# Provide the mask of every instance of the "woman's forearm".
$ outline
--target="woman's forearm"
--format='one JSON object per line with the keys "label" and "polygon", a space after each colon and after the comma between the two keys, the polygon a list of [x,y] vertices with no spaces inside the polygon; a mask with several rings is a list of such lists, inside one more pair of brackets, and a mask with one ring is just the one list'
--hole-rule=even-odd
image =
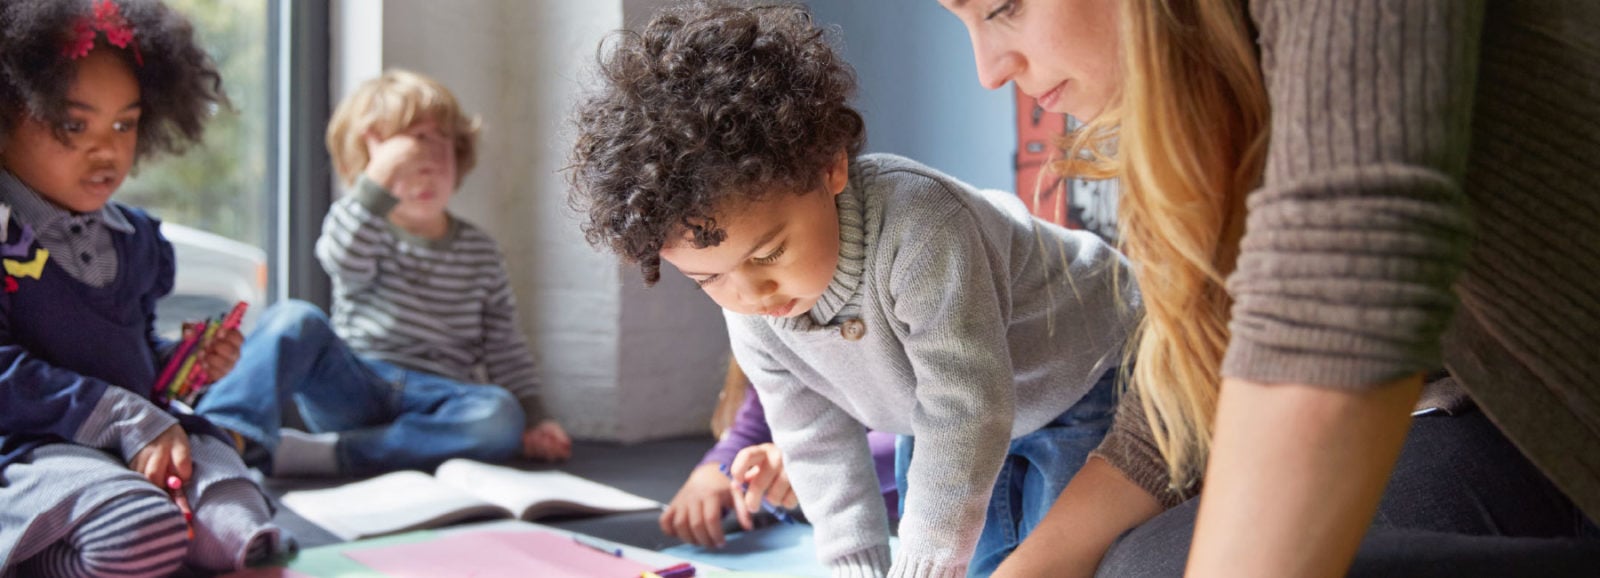
{"label": "woman's forearm", "polygon": [[1371,389],[1336,389],[1294,384],[1263,384],[1231,379],[1224,381],[1193,546],[1187,567],[1189,576],[1275,577],[1280,576],[1344,576],[1372,517],[1409,428],[1411,410],[1421,390],[1421,379],[1415,376]]}
{"label": "woman's forearm", "polygon": [[1091,457],[1069,483],[1045,517],[1024,542],[992,576],[998,577],[1048,576],[1057,577],[1088,577],[1094,574],[1100,561],[1111,544],[1121,533],[1160,513],[1161,507],[1155,498],[1136,485],[1103,459]]}

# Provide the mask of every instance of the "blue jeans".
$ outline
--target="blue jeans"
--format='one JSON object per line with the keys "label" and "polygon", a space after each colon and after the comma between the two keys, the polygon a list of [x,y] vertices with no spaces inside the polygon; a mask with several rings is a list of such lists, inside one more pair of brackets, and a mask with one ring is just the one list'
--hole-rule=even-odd
{"label": "blue jeans", "polygon": [[[1115,413],[1117,368],[1111,368],[1078,402],[1040,429],[1012,440],[993,489],[984,525],[968,570],[968,576],[989,576],[1013,552],[1040,522],[1062,491],[1108,432]],[[914,438],[901,435],[896,446],[896,482],[900,489],[902,516],[907,488],[906,474],[914,452]]]}
{"label": "blue jeans", "polygon": [[[403,469],[430,470],[449,458],[462,457],[493,462],[508,460],[519,452],[526,419],[516,399],[506,389],[492,385],[470,384],[356,355],[333,331],[327,317],[316,307],[300,301],[288,301],[269,308],[243,346],[238,363],[226,377],[210,386],[195,409],[200,415],[263,446],[269,455],[278,446],[285,408],[297,409],[310,432],[339,432],[337,451],[341,475],[362,476]],[[253,464],[270,472],[270,457],[265,464]]]}

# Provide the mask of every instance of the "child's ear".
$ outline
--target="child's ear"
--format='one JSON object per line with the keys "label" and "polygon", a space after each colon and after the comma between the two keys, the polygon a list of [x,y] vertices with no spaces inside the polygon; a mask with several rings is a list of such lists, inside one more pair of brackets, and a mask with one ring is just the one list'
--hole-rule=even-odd
{"label": "child's ear", "polygon": [[837,154],[835,159],[828,167],[825,172],[824,181],[830,196],[836,196],[842,192],[848,181],[848,174],[849,158],[846,152],[842,151]]}

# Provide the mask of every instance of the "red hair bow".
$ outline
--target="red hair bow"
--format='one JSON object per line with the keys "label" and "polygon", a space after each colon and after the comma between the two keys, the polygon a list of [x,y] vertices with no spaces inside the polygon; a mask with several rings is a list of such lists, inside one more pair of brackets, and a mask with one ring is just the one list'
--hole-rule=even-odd
{"label": "red hair bow", "polygon": [[93,4],[92,15],[81,17],[74,22],[72,39],[63,51],[67,57],[74,60],[85,56],[92,51],[98,32],[104,32],[108,43],[119,48],[131,48],[138,65],[143,66],[142,56],[136,43],[133,42],[134,34],[133,28],[121,14],[119,6],[111,0],[98,0]]}

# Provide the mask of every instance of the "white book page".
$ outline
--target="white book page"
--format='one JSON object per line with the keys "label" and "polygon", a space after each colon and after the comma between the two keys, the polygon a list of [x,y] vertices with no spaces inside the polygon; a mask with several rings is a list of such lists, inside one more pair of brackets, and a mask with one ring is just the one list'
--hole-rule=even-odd
{"label": "white book page", "polygon": [[289,492],[282,497],[283,504],[305,518],[345,540],[350,540],[447,524],[455,521],[493,517],[511,517],[512,512],[441,483],[425,473],[414,471],[400,471],[329,489]]}
{"label": "white book page", "polygon": [[559,471],[544,471],[530,472],[463,459],[452,459],[440,466],[435,475],[438,480],[506,508],[526,520],[562,513],[603,513],[641,511],[663,508],[659,502]]}

